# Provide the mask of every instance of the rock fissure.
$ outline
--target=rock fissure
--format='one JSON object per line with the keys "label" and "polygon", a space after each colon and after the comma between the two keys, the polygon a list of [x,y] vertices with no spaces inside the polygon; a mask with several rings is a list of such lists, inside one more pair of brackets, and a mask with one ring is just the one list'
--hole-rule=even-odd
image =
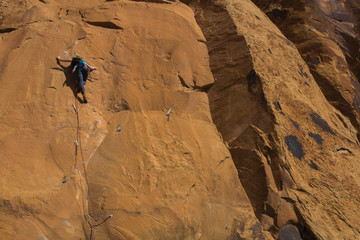
{"label": "rock fissure", "polygon": [[125,29],[112,22],[108,21],[84,21],[87,23],[94,26],[110,29],[120,30],[124,30]]}
{"label": "rock fissure", "polygon": [[166,4],[170,4],[174,3],[174,1],[162,0],[132,0],[130,1],[139,2],[147,2],[151,3]]}
{"label": "rock fissure", "polygon": [[18,29],[19,28],[0,28],[0,33],[9,33],[14,31]]}
{"label": "rock fissure", "polygon": [[[233,160],[238,171],[239,178],[253,206],[255,214],[260,221],[262,214],[266,213],[275,218],[276,216],[275,210],[271,213],[269,204],[267,210],[263,208],[269,195],[267,174],[273,171],[277,172],[276,153],[269,147],[260,148],[269,150],[260,151],[254,150],[260,147],[256,140],[252,143],[247,143],[243,138],[251,132],[257,139],[260,135],[256,127],[252,129],[252,124],[257,125],[264,129],[269,130],[273,128],[271,114],[268,114],[269,109],[266,105],[265,97],[262,91],[263,86],[260,78],[254,69],[249,47],[244,37],[239,34],[234,23],[226,9],[219,4],[200,4],[194,7],[195,15],[196,19],[206,38],[206,43],[210,57],[210,66],[216,81],[208,92],[210,107],[213,119],[224,139],[230,146],[229,149]],[[235,137],[231,131],[226,125],[230,122],[237,122],[237,125],[243,125],[244,132]],[[253,115],[254,119],[248,120],[240,119],[247,114]],[[239,91],[231,93],[230,87],[234,86],[235,81]],[[233,97],[237,92],[238,96],[230,101],[226,101],[227,98]],[[269,167],[268,160],[271,154],[273,163]],[[245,101],[252,107],[240,103]],[[281,186],[281,180],[276,180],[277,184]],[[226,121],[230,116],[236,119]],[[240,114],[236,117],[231,112]]]}

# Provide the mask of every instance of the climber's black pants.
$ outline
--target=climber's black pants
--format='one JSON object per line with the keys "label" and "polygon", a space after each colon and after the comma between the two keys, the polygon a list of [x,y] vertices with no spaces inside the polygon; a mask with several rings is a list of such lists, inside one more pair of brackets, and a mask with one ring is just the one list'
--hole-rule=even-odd
{"label": "climber's black pants", "polygon": [[86,84],[86,80],[88,76],[88,71],[86,70],[82,71],[76,71],[77,80],[79,89],[80,91],[83,95],[85,94],[85,90],[84,85]]}

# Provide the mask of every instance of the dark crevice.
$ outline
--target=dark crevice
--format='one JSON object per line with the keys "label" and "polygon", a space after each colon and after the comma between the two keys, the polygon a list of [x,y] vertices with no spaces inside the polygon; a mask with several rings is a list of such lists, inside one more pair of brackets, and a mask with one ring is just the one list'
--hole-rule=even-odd
{"label": "dark crevice", "polygon": [[203,86],[196,86],[196,84],[193,88],[194,90],[198,90],[203,92],[207,92],[206,93],[210,90],[213,85],[213,83],[208,84]]}
{"label": "dark crevice", "polygon": [[163,0],[132,0],[130,1],[141,2],[149,2],[153,3],[166,4],[172,4],[171,2]]}
{"label": "dark crevice", "polygon": [[188,84],[186,82],[180,74],[178,72],[178,77],[182,86],[188,89],[193,88],[191,89],[196,90],[204,92],[208,92],[209,90],[213,85],[213,83],[208,84],[203,86],[198,86],[197,87],[196,82],[194,79],[193,84],[195,85],[191,86]]}
{"label": "dark crevice", "polygon": [[226,157],[220,161],[219,161],[218,165],[222,165],[220,164],[224,163],[225,160],[230,158],[228,156]]}
{"label": "dark crevice", "polygon": [[310,160],[310,164],[309,165],[312,169],[320,171],[318,170],[320,170],[318,166],[314,161]]}
{"label": "dark crevice", "polygon": [[302,188],[298,188],[294,190],[310,195],[310,193],[304,189]]}
{"label": "dark crevice", "polygon": [[285,9],[273,9],[272,11],[268,12],[267,13],[267,14],[270,19],[275,19],[275,18],[284,20],[288,17],[289,13],[289,10]]}
{"label": "dark crevice", "polygon": [[276,185],[279,191],[283,190],[283,185],[281,165],[280,155],[280,151],[281,151],[275,142],[277,142],[276,141],[271,134],[269,137],[269,141],[271,144],[271,149],[267,152],[269,153],[264,153],[268,161],[268,163],[270,166],[274,179]]}
{"label": "dark crevice", "polygon": [[53,22],[55,21],[51,19],[47,19],[45,20],[41,20],[40,22],[40,20],[29,22],[19,25],[15,27],[10,27],[0,28],[0,34],[3,33],[7,33],[15,31],[19,29],[21,29],[25,27],[36,23],[45,22]]}
{"label": "dark crevice", "polygon": [[360,62],[359,64],[360,53],[359,49],[360,45],[360,41],[358,37],[354,37],[349,34],[344,32],[338,31],[338,35],[342,38],[345,45],[346,46],[341,46],[342,50],[345,54],[346,60],[350,68],[357,80],[360,80]]}
{"label": "dark crevice", "polygon": [[271,209],[268,205],[264,210],[264,203],[266,202],[268,194],[266,175],[265,169],[260,157],[255,151],[237,148],[229,149],[238,172],[238,175],[254,209],[256,215],[259,220],[262,214],[264,213],[270,216],[275,216],[275,210],[271,211]]}
{"label": "dark crevice", "polygon": [[353,155],[352,151],[346,148],[340,147],[342,148],[340,148],[335,151],[339,152],[346,151],[351,154]]}
{"label": "dark crevice", "polygon": [[184,79],[182,78],[180,74],[178,74],[178,77],[183,87],[188,88],[189,88],[191,87],[187,84],[186,83]]}
{"label": "dark crevice", "polygon": [[293,204],[297,203],[292,199],[287,197],[280,197],[283,199],[287,202]]}
{"label": "dark crevice", "polygon": [[[281,189],[281,183],[279,166],[277,166],[279,157],[275,147],[266,145],[264,140],[269,132],[273,131],[274,118],[265,98],[261,79],[253,67],[251,55],[245,37],[239,34],[232,18],[224,6],[211,1],[197,0],[195,4],[190,4],[194,9],[196,19],[206,39],[205,43],[208,49],[210,60],[210,67],[215,80],[214,84],[202,87],[208,93],[210,109],[214,123],[228,145],[232,158],[237,169],[240,181],[253,207],[256,217],[260,220],[263,214],[277,215],[274,207],[266,204],[269,194],[267,169],[264,164],[270,164],[271,170],[275,178],[276,185]],[[243,130],[234,134],[234,126]]]}
{"label": "dark crevice", "polygon": [[0,33],[8,33],[16,30],[19,28],[0,28]]}
{"label": "dark crevice", "polygon": [[290,120],[296,129],[299,130],[299,124],[298,123],[291,119]]}
{"label": "dark crevice", "polygon": [[336,113],[336,115],[342,123],[345,128],[348,128],[348,126],[344,120],[342,116]]}
{"label": "dark crevice", "polygon": [[281,111],[282,111],[282,108],[279,102],[273,102],[273,104],[276,110]]}
{"label": "dark crevice", "polygon": [[83,10],[79,10],[79,14],[83,20],[85,18],[87,13],[85,13],[87,12]]}
{"label": "dark crevice", "polygon": [[296,224],[295,224],[297,228],[298,229],[302,240],[318,240],[318,239],[313,231],[306,221],[302,216],[302,215],[296,205],[294,205],[294,210],[296,214],[298,219],[298,223]]}
{"label": "dark crevice", "polygon": [[258,85],[260,82],[261,81],[259,77],[253,68],[248,75],[246,77],[248,85],[248,92],[255,93],[255,90]]}
{"label": "dark crevice", "polygon": [[102,22],[100,21],[96,22],[98,21],[85,21],[89,24],[94,26],[106,28],[111,29],[119,30],[123,30],[124,28],[121,27],[112,22],[106,21]]}

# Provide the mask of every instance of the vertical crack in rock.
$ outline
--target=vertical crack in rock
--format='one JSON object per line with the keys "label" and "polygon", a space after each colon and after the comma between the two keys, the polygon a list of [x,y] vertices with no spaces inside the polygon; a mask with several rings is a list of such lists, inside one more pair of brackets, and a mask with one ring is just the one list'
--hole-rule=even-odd
{"label": "vertical crack in rock", "polygon": [[[254,208],[255,214],[259,219],[262,213],[263,215],[264,209],[264,202],[266,201],[268,194],[268,190],[266,187],[266,174],[263,162],[262,162],[258,152],[239,148],[231,148],[230,151],[236,167],[239,173],[239,177],[243,186],[246,190],[248,196]],[[274,213],[270,214],[274,217]],[[255,179],[257,181],[251,181]]]}
{"label": "vertical crack in rock", "polygon": [[196,19],[205,36],[210,58],[210,66],[216,81],[208,92],[211,113],[214,122],[224,139],[228,144],[231,155],[238,172],[239,178],[252,204],[255,214],[259,220],[265,215],[276,218],[276,203],[268,203],[269,196],[282,187],[278,153],[272,143],[274,137],[269,137],[269,133],[273,132],[274,117],[270,112],[263,91],[262,81],[253,66],[249,47],[244,37],[237,32],[236,26],[225,7],[204,1],[200,1],[194,8]]}
{"label": "vertical crack in rock", "polygon": [[[280,195],[284,187],[283,183],[287,186],[294,184],[288,167],[281,159],[280,140],[275,130],[275,118],[271,108],[273,107],[283,115],[282,109],[279,103],[268,103],[264,92],[263,79],[253,66],[253,57],[250,52],[250,47],[247,42],[245,36],[238,32],[236,24],[225,6],[200,0],[193,7],[197,21],[205,36],[210,58],[210,66],[215,79],[214,85],[209,89],[208,94],[211,112],[213,120],[224,140],[228,145],[241,182],[254,209],[255,214],[261,223],[263,230],[270,232],[276,239],[281,228],[289,225],[288,218],[292,221],[298,237],[303,236],[305,240],[316,239],[307,236],[314,236],[300,215],[295,213],[296,207],[294,203],[284,202]],[[294,136],[289,136],[284,140],[290,151],[297,159],[302,159],[305,154],[301,142]],[[299,71],[305,79],[310,77],[300,67]],[[299,124],[292,120],[296,132],[300,131]],[[311,169],[320,170],[316,164],[312,162]],[[328,132],[333,133],[331,129],[325,127]],[[273,54],[270,49],[269,54]]]}
{"label": "vertical crack in rock", "polygon": [[183,87],[187,88],[191,88],[190,87],[179,73],[178,76],[178,77]]}

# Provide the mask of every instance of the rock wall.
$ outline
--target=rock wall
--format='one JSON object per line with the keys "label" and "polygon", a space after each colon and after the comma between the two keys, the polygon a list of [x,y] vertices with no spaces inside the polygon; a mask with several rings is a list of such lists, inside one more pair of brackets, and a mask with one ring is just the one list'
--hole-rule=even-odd
{"label": "rock wall", "polygon": [[[359,162],[358,61],[357,37],[359,5],[355,2],[288,1],[206,0],[181,1],[173,0],[98,0],[86,1],[64,0],[7,0],[0,2],[0,156],[1,170],[0,185],[1,239],[296,239],[357,239],[360,229],[357,213],[360,209],[359,188]],[[69,64],[56,62],[55,56],[70,60],[75,52],[80,53],[89,64],[97,67],[85,85],[89,103],[84,104],[76,88]],[[71,104],[78,110],[78,118]]]}
{"label": "rock wall", "polygon": [[296,44],[296,46],[309,67],[312,74],[329,102],[351,120],[352,125],[359,131],[359,115],[360,111],[359,106],[360,93],[359,78],[359,48],[360,40],[358,35],[359,19],[359,4],[354,1],[274,1],[271,2],[259,0],[254,2],[265,11],[270,18],[281,30],[288,39]]}
{"label": "rock wall", "polygon": [[[338,239],[356,239],[359,233],[359,227],[354,219],[352,207],[359,208],[358,199],[353,194],[358,185],[358,173],[347,170],[358,164],[356,157],[358,149],[357,128],[356,121],[356,111],[344,115],[333,107],[342,103],[329,101],[329,97],[320,84],[298,51],[297,46],[288,40],[269,20],[267,16],[248,1],[213,1],[212,5],[205,1],[193,2],[197,19],[208,41],[211,68],[216,80],[209,92],[209,98],[213,119],[228,145],[238,171],[238,175],[252,203],[256,215],[265,229],[281,239]],[[344,91],[344,86],[336,92],[329,92],[334,96],[339,93],[355,95],[358,83],[348,85],[352,92]],[[346,102],[347,106],[357,106],[350,96]],[[334,69],[339,74],[334,78],[340,81],[339,75],[344,73]],[[292,26],[291,30],[295,32],[299,29]],[[346,116],[350,116],[350,122]]]}
{"label": "rock wall", "polygon": [[[1,239],[233,239],[237,237],[265,239],[265,235],[239,180],[230,153],[212,121],[206,90],[214,81],[209,65],[205,39],[195,20],[193,11],[181,2],[101,1],[89,1],[85,3],[76,1],[25,1],[21,9],[4,6],[9,15],[3,16],[1,23],[1,76],[0,105],[1,113],[0,156],[2,168],[1,187]],[[71,72],[66,63],[56,63],[55,57],[59,55],[64,59],[70,59],[74,52],[80,53],[90,64],[98,67],[87,82],[86,87],[89,103],[83,104],[76,91]],[[79,113],[82,154],[74,145],[77,135],[77,119],[72,104],[76,105]],[[91,231],[90,225],[95,226],[103,221],[110,213],[111,218]],[[171,106],[170,117],[165,116]]]}

